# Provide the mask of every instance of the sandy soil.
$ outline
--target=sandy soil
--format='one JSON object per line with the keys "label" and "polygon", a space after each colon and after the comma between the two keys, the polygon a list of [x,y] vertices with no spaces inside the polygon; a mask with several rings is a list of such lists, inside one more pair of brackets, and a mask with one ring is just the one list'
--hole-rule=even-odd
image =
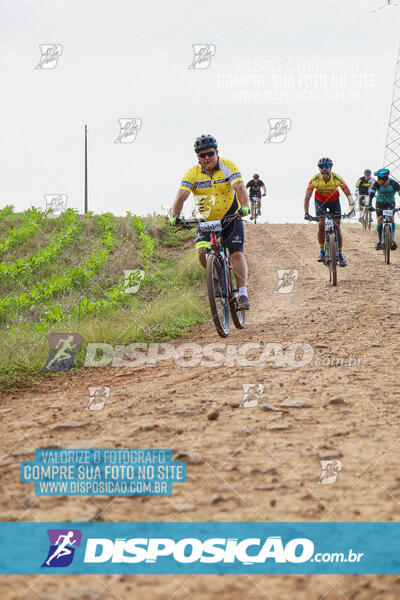
{"label": "sandy soil", "polygon": [[[245,331],[232,331],[228,343],[280,342],[284,349],[296,342],[310,343],[314,351],[313,364],[297,369],[276,368],[272,363],[262,367],[181,367],[170,361],[139,369],[108,367],[91,369],[41,384],[37,389],[3,395],[1,402],[2,428],[0,466],[1,483],[0,520],[33,521],[399,521],[400,457],[398,444],[400,385],[397,374],[400,352],[398,343],[400,276],[400,250],[392,255],[392,265],[385,266],[382,253],[374,251],[375,231],[365,232],[354,226],[345,227],[344,249],[349,265],[339,271],[339,287],[330,287],[327,269],[318,263],[315,225],[246,225],[246,253],[250,268],[249,292],[252,304]],[[139,593],[141,600],[160,599],[294,599],[391,599],[400,598],[400,577],[390,576],[66,576],[1,576],[1,597],[5,600],[30,599],[103,600],[135,598]],[[173,496],[145,498],[55,498],[34,496],[33,485],[19,483],[19,462],[32,459],[35,447],[172,448],[175,456],[187,455],[188,482],[174,485]],[[89,385],[109,385],[112,392],[103,411],[86,411]],[[337,457],[344,463],[334,485],[319,485],[320,460]],[[278,269],[297,268],[299,275],[292,294],[275,293]],[[211,321],[173,344],[194,341],[201,345],[219,340]],[[257,407],[237,407],[243,396],[242,384],[261,383],[265,388]],[[358,366],[318,366],[314,359],[348,359],[350,354],[362,363]],[[301,406],[278,406],[286,400],[298,402]],[[264,402],[279,410],[263,410]],[[78,421],[77,426],[65,425],[65,421]]]}

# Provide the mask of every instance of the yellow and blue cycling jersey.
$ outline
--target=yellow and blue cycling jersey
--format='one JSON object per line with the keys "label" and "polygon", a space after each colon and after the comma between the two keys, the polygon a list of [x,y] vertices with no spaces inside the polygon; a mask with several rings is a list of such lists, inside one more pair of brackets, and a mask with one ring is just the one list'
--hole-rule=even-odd
{"label": "yellow and blue cycling jersey", "polygon": [[348,186],[340,176],[332,172],[331,172],[329,180],[327,182],[320,173],[316,174],[310,181],[307,188],[307,192],[312,192],[315,188],[315,199],[320,202],[333,202],[340,198],[338,188],[340,187],[347,196],[350,192]]}
{"label": "yellow and blue cycling jersey", "polygon": [[240,206],[232,186],[235,183],[243,180],[238,168],[232,161],[224,158],[219,158],[216,168],[211,176],[199,165],[191,168],[184,176],[181,183],[180,188],[192,192],[196,199],[197,208],[203,219],[208,220],[213,220],[220,219],[227,214],[235,212]]}

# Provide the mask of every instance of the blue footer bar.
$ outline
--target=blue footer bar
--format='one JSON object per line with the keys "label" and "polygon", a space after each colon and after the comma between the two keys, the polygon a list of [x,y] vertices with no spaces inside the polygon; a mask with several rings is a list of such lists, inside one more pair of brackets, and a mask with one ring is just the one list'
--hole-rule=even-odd
{"label": "blue footer bar", "polygon": [[400,524],[396,523],[211,523],[137,523],[133,522],[47,523],[7,523],[0,523],[0,574],[7,574],[126,574],[263,574],[400,574]]}

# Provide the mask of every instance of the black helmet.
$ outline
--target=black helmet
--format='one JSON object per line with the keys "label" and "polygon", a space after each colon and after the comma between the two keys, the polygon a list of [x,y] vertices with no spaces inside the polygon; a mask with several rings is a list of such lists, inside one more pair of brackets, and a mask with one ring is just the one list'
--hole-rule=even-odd
{"label": "black helmet", "polygon": [[369,169],[365,169],[364,174],[370,176],[371,176],[371,170]]}
{"label": "black helmet", "polygon": [[206,148],[211,147],[217,148],[218,147],[216,139],[210,134],[204,134],[202,135],[197,137],[194,143],[194,149],[196,153]]}
{"label": "black helmet", "polygon": [[259,174],[257,173],[256,172],[253,176],[254,179],[259,179]]}
{"label": "black helmet", "polygon": [[329,165],[330,169],[333,165],[333,163],[332,159],[325,157],[320,159],[319,159],[318,163],[318,167],[320,167],[323,165]]}

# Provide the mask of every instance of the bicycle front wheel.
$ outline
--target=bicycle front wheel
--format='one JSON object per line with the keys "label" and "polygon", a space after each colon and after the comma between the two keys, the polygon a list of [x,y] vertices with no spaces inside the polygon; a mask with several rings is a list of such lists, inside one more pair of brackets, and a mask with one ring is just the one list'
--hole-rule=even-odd
{"label": "bicycle front wheel", "polygon": [[391,237],[391,224],[386,224],[384,227],[384,251],[385,263],[388,264],[390,263]]}
{"label": "bicycle front wheel", "polygon": [[213,321],[218,333],[222,337],[228,337],[230,329],[229,304],[227,289],[227,285],[224,265],[219,257],[215,253],[210,253],[207,258],[206,269],[207,286],[209,302]]}
{"label": "bicycle front wheel", "polygon": [[[238,301],[238,293],[239,289],[237,284],[235,275],[233,270],[234,269],[230,268],[228,278],[229,276],[229,282],[231,294],[230,302],[229,303],[232,320],[236,328],[243,329],[245,324],[245,315],[246,311],[237,309]],[[229,255],[228,256],[229,266],[231,267],[231,259]]]}
{"label": "bicycle front wheel", "polygon": [[363,210],[362,219],[362,223],[364,230],[366,230],[368,225],[368,218],[369,212],[367,215],[367,212],[365,208]]}
{"label": "bicycle front wheel", "polygon": [[330,280],[333,286],[337,286],[337,264],[336,243],[336,239],[334,234],[329,234],[329,260]]}

